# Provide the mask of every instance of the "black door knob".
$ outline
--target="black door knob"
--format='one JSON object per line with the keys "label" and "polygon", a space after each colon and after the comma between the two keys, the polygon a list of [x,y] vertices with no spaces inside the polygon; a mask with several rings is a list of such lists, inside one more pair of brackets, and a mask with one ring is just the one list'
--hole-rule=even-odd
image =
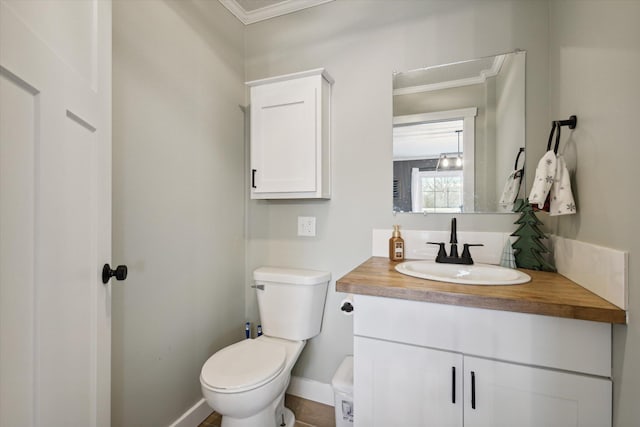
{"label": "black door knob", "polygon": [[102,272],[102,280],[104,284],[108,283],[111,277],[115,276],[118,281],[121,281],[126,279],[128,271],[126,265],[120,265],[114,270],[112,270],[109,264],[104,264]]}

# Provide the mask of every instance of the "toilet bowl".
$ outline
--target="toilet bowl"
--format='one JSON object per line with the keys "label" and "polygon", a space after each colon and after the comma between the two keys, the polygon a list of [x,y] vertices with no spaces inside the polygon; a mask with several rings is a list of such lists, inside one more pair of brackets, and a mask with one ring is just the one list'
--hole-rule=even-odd
{"label": "toilet bowl", "polygon": [[262,267],[253,272],[264,335],[254,339],[243,340],[222,349],[210,357],[203,366],[200,378],[202,393],[209,406],[222,415],[222,427],[275,427],[286,426],[293,427],[295,420],[293,413],[284,406],[284,395],[289,384],[292,370],[308,339],[320,332],[327,286],[330,279],[330,273],[310,270],[300,270]]}
{"label": "toilet bowl", "polygon": [[[284,394],[289,384],[291,371],[305,344],[305,341],[291,341],[263,336],[253,340],[245,340],[224,348],[209,358],[203,367],[200,378],[202,391],[207,403],[223,416],[222,427],[255,427],[260,426],[269,427],[281,424],[283,415],[287,418],[283,404]],[[285,425],[293,425],[295,420],[291,418],[291,423]]]}

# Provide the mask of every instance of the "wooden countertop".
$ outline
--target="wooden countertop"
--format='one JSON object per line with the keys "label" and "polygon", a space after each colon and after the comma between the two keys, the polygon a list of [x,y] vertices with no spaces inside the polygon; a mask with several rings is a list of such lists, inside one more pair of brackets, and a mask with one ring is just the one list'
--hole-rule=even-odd
{"label": "wooden countertop", "polygon": [[396,263],[382,257],[372,257],[336,281],[336,290],[341,292],[429,302],[526,313],[621,324],[626,324],[626,312],[558,273],[524,270],[533,279],[528,283],[519,285],[491,286],[460,285],[411,277],[394,271]]}

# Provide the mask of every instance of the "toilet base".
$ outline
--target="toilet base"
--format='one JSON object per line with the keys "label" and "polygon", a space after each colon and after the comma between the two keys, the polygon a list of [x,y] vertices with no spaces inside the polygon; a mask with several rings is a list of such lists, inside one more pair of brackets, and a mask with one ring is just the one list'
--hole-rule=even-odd
{"label": "toilet base", "polygon": [[292,411],[284,406],[284,392],[281,397],[266,408],[251,417],[240,419],[222,415],[221,427],[294,427],[295,423],[295,416]]}
{"label": "toilet base", "polygon": [[[292,411],[288,408],[284,407],[283,410],[284,419],[284,423],[286,427],[293,427],[295,424],[295,416]],[[278,426],[279,427],[282,425],[282,421],[280,425],[279,423]]]}

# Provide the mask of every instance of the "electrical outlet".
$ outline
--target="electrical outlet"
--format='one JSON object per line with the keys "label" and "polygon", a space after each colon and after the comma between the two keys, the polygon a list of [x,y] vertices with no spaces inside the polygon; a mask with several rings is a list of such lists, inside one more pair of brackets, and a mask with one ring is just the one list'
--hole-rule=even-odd
{"label": "electrical outlet", "polygon": [[298,216],[298,236],[309,236],[311,237],[316,236],[316,217],[304,217]]}

